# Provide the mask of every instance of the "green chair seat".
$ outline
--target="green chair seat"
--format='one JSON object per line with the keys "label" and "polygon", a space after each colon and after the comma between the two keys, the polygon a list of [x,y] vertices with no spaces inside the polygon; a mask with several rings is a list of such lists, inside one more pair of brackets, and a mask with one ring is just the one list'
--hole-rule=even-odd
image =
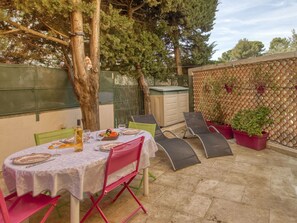
{"label": "green chair seat", "polygon": [[131,122],[130,120],[128,127],[131,128],[144,130],[150,133],[154,139],[155,134],[156,124],[149,124],[145,123]]}
{"label": "green chair seat", "polygon": [[74,136],[74,130],[73,128],[69,128],[67,129],[63,129],[47,132],[39,133],[35,133],[34,136],[36,145],[38,145],[46,143],[57,140],[65,138],[68,138]]}
{"label": "green chair seat", "polygon": [[[150,133],[154,139],[155,134],[156,124],[149,124],[145,123],[131,122],[130,120],[128,127],[131,128],[144,130]],[[138,190],[141,188],[143,180],[143,176],[142,176],[141,180],[138,186],[137,187],[131,186],[129,187],[133,187],[131,188]],[[153,179],[154,180],[156,180],[156,176],[154,176],[150,171],[149,173],[149,177]]]}

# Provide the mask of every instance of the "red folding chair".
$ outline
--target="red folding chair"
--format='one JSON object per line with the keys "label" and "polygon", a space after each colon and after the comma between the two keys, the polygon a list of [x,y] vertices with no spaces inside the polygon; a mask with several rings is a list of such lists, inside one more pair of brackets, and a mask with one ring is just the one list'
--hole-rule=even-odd
{"label": "red folding chair", "polygon": [[[90,214],[91,214],[92,210],[96,208],[106,223],[108,223],[108,221],[98,204],[108,192],[109,192],[121,185],[123,185],[123,187],[118,193],[112,201],[114,203],[126,188],[138,204],[138,207],[130,215],[125,218],[123,222],[127,221],[141,209],[146,213],[146,210],[129,187],[129,185],[138,173],[139,164],[141,151],[144,139],[144,136],[138,138],[123,144],[116,146],[110,150],[109,156],[107,160],[105,172],[103,188],[101,193],[97,199],[91,194],[89,193],[90,198],[93,204],[84,216],[81,221],[81,223],[85,221]],[[107,185],[108,180],[110,175],[119,170],[126,167],[135,162],[135,168],[130,172],[116,181]]]}
{"label": "red folding chair", "polygon": [[1,208],[0,223],[18,223],[22,222],[45,207],[49,206],[49,208],[40,222],[43,223],[45,222],[56,205],[60,196],[55,196],[57,197],[52,198],[43,194],[37,195],[39,196],[34,197],[30,194],[26,194],[22,196],[18,197],[16,193],[13,193],[5,197],[4,196],[0,188],[0,206]]}

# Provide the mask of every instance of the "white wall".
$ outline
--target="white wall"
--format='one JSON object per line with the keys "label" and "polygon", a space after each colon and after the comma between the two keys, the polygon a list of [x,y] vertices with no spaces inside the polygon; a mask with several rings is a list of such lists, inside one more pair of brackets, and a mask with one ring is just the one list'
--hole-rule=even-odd
{"label": "white wall", "polygon": [[[30,147],[35,145],[34,137],[34,133],[44,132],[51,131],[63,128],[71,128],[76,126],[76,120],[81,118],[81,112],[79,107],[74,109],[68,109],[41,113],[39,116],[39,121],[36,121],[36,115],[32,114],[4,117],[0,119],[0,169],[2,169],[2,164],[5,158],[11,154],[23,149]],[[107,105],[100,105],[99,111],[100,121],[100,129],[112,128],[114,125],[114,109],[112,104]]]}

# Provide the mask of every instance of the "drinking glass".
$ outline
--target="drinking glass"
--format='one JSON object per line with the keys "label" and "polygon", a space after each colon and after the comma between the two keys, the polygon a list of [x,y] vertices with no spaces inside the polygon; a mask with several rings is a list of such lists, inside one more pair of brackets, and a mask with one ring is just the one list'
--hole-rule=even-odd
{"label": "drinking glass", "polygon": [[118,124],[118,128],[121,130],[124,130],[126,128],[126,124]]}
{"label": "drinking glass", "polygon": [[118,124],[118,128],[120,131],[121,132],[126,128],[126,124]]}
{"label": "drinking glass", "polygon": [[91,135],[91,131],[89,129],[85,129],[84,131],[83,129],[83,141],[87,143],[89,143],[89,140]]}

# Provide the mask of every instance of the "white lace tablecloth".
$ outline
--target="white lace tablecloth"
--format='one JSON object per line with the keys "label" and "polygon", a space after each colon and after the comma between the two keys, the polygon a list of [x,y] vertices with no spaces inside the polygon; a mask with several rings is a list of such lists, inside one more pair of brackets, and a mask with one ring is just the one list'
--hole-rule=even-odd
{"label": "white lace tablecloth", "polygon": [[[128,136],[121,135],[117,140],[107,141],[99,141],[95,140],[95,135],[99,133],[93,131],[92,136],[94,139],[90,139],[89,143],[84,143],[84,150],[81,152],[74,152],[74,148],[68,148],[53,150],[48,149],[51,143],[41,145],[29,148],[13,154],[5,159],[3,167],[3,175],[7,186],[10,191],[17,191],[17,194],[20,196],[29,192],[33,192],[34,197],[44,191],[49,190],[52,196],[56,196],[61,190],[65,190],[70,191],[71,195],[81,200],[83,199],[83,192],[88,192],[95,193],[102,189],[103,183],[106,159],[107,159],[109,153],[94,150],[100,145],[115,142],[126,142],[141,136],[145,136],[145,140],[143,145],[140,164],[140,169],[148,167],[150,163],[149,157],[155,157],[155,153],[158,149],[154,140],[148,132],[142,131],[141,135],[136,136],[132,135]],[[54,160],[47,162],[28,168],[24,165],[15,165],[11,162],[13,158],[32,153],[41,153],[62,154],[59,156],[54,156]],[[128,169],[116,173],[108,180],[112,182],[119,179]]]}

